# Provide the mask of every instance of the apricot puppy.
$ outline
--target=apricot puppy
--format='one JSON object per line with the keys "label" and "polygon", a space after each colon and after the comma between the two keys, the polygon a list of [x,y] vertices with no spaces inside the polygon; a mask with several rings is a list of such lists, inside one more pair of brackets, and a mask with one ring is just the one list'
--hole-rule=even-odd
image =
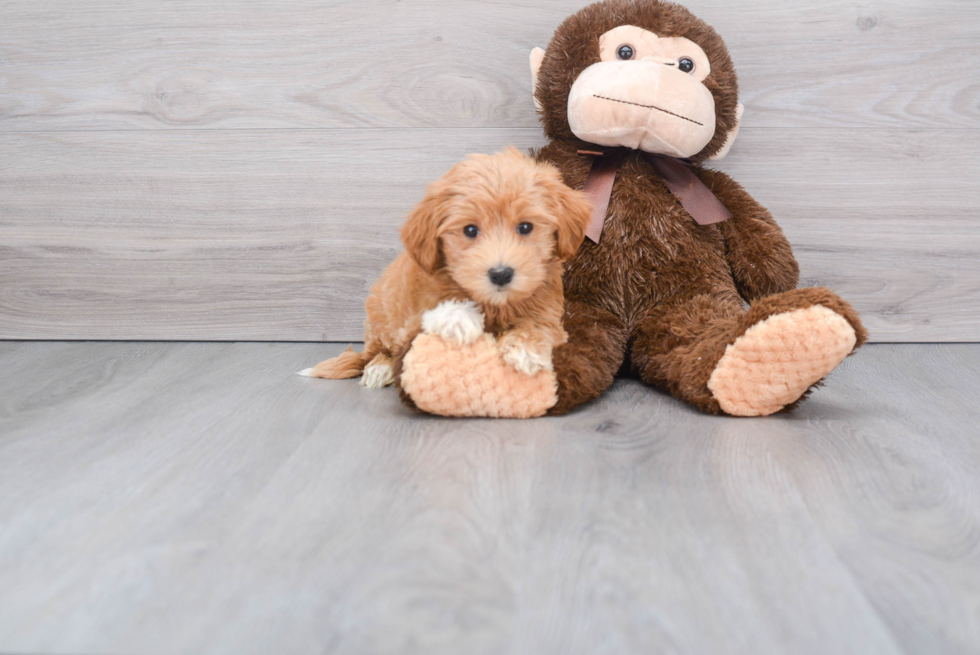
{"label": "apricot puppy", "polygon": [[400,234],[406,250],[389,265],[366,299],[365,350],[359,353],[350,349],[299,374],[330,379],[361,377],[363,386],[379,388],[394,382],[395,361],[403,357],[420,331],[436,335],[455,345],[471,344],[486,331],[496,336],[505,363],[530,376],[551,367],[552,349],[567,340],[561,321],[563,313],[562,264],[575,254],[583,240],[591,209],[586,196],[565,186],[555,166],[538,163],[511,147],[495,155],[471,155],[427,188],[424,198],[409,216]]}

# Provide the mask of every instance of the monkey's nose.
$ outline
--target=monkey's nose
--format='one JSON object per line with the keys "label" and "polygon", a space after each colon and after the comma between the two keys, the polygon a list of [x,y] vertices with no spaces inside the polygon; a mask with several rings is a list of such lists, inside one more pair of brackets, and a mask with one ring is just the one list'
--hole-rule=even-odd
{"label": "monkey's nose", "polygon": [[512,281],[514,274],[514,269],[510,267],[496,267],[488,270],[488,277],[493,284],[499,287],[505,286]]}

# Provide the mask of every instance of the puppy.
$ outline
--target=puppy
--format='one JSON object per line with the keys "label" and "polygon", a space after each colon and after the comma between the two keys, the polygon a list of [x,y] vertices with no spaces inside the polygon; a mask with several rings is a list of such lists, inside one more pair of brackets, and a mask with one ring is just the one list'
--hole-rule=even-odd
{"label": "puppy", "polygon": [[538,163],[511,147],[495,155],[471,155],[427,188],[424,198],[410,214],[400,233],[406,252],[398,256],[372,288],[366,301],[365,350],[359,353],[351,350],[299,373],[304,376],[337,379],[361,376],[361,385],[379,388],[394,382],[395,362],[405,355],[417,335],[423,331],[462,346],[473,342],[485,331],[496,335],[504,361],[528,376],[551,367],[552,349],[567,340],[561,321],[563,313],[562,264],[576,253],[583,239],[592,208],[584,194],[567,188],[554,166]]}

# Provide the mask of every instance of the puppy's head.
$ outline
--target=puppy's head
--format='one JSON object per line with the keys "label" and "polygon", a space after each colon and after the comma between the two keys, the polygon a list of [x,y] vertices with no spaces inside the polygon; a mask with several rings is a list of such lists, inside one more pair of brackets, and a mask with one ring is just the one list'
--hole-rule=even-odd
{"label": "puppy's head", "polygon": [[443,269],[479,303],[502,304],[528,297],[544,282],[550,269],[573,256],[581,244],[592,208],[584,194],[571,190],[562,182],[559,172],[551,164],[538,163],[511,147],[495,155],[472,155],[427,188],[425,197],[409,217],[402,231],[402,239],[407,251],[421,267],[431,273]]}

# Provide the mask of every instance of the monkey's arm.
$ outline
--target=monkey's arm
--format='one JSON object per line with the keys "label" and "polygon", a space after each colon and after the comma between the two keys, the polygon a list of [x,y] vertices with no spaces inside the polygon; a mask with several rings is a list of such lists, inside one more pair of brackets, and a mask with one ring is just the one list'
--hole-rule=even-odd
{"label": "monkey's arm", "polygon": [[740,295],[747,301],[796,288],[799,281],[799,268],[787,239],[768,211],[751,197],[739,184],[723,173],[705,169],[696,170],[699,177],[729,210],[734,217],[718,224],[725,242],[727,261],[733,273]]}

